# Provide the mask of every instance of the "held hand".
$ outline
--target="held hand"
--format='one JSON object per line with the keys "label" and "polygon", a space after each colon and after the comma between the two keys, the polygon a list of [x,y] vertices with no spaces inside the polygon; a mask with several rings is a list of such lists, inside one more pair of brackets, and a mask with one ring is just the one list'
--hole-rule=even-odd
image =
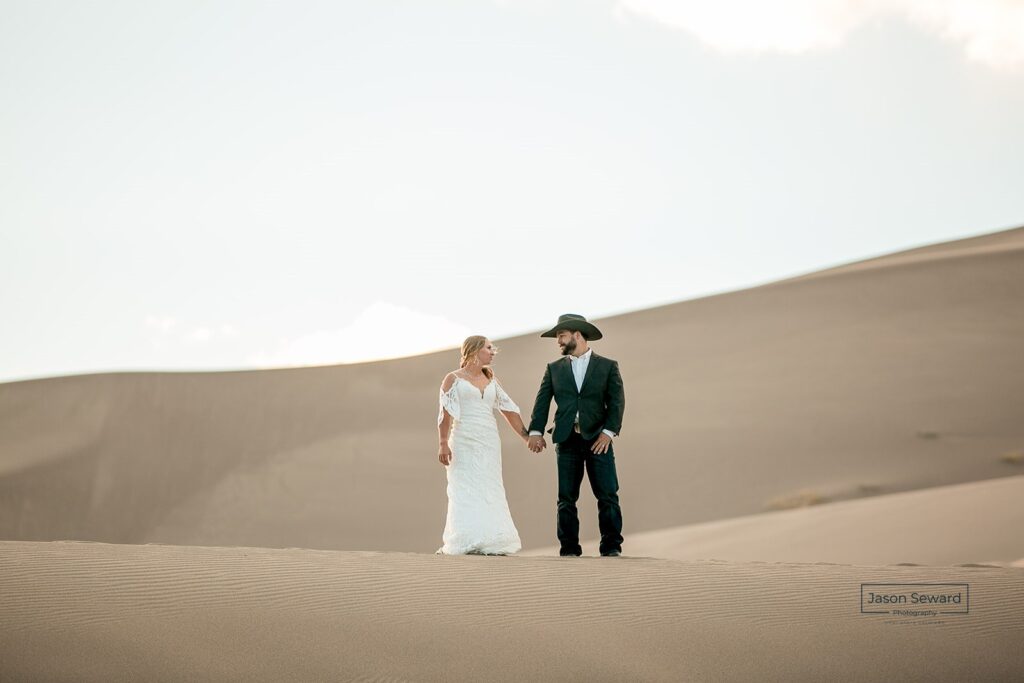
{"label": "held hand", "polygon": [[449,446],[442,444],[439,448],[439,452],[438,457],[439,461],[442,465],[447,466],[451,464],[452,458],[452,452]]}
{"label": "held hand", "polygon": [[612,438],[605,433],[603,431],[591,447],[592,452],[596,454],[603,454],[607,452],[612,442]]}
{"label": "held hand", "polygon": [[543,451],[547,444],[543,436],[539,435],[534,435],[529,437],[528,444],[528,448],[535,453],[539,453]]}

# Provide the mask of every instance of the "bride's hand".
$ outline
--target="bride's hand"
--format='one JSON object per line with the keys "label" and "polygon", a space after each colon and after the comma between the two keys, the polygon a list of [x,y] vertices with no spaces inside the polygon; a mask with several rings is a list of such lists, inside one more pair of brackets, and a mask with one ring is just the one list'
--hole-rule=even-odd
{"label": "bride's hand", "polygon": [[447,466],[451,464],[452,458],[452,452],[449,446],[442,444],[439,448],[439,452],[438,456],[439,462],[443,465]]}

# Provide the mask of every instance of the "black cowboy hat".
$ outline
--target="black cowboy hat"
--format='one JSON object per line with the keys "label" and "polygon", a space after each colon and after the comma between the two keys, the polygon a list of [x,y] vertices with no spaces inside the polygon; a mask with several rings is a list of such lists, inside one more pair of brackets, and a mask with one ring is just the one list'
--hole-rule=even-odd
{"label": "black cowboy hat", "polygon": [[558,322],[554,327],[541,335],[541,337],[555,338],[559,330],[577,331],[581,332],[587,340],[597,340],[601,339],[603,335],[597,327],[587,321],[583,316],[576,314],[564,314],[559,317]]}

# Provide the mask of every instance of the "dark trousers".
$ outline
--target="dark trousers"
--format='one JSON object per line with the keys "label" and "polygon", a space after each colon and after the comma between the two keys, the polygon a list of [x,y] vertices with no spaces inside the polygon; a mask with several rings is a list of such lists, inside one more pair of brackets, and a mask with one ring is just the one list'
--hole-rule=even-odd
{"label": "dark trousers", "polygon": [[622,537],[622,518],[618,496],[618,484],[612,444],[604,454],[596,454],[589,450],[596,439],[585,439],[578,433],[572,432],[566,441],[555,445],[557,455],[558,475],[557,533],[561,547],[560,554],[582,554],[582,549],[579,542],[579,521],[577,507],[584,470],[587,475],[594,495],[597,500],[599,528],[601,533],[600,552],[605,553],[614,550],[621,551]]}

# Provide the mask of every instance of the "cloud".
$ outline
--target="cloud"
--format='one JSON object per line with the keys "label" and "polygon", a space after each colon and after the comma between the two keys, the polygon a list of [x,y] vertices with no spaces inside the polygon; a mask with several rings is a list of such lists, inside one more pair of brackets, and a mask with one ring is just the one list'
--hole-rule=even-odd
{"label": "cloud", "polygon": [[804,0],[783,0],[774,2],[750,0],[719,0],[713,3],[690,0],[621,0],[619,7],[624,10],[691,33],[707,44],[726,52],[776,51],[794,53],[815,49],[834,47],[840,44],[845,34],[865,20],[867,13],[860,3],[835,0],[808,1]]}
{"label": "cloud", "polygon": [[144,319],[145,325],[157,333],[149,339],[151,344],[154,348],[167,349],[172,341],[182,344],[200,344],[215,340],[237,336],[238,331],[233,325],[227,324],[194,327],[188,331],[182,330],[182,322],[173,316],[150,314]]}
{"label": "cloud", "polygon": [[204,342],[210,340],[213,335],[213,331],[205,327],[201,327],[195,329],[187,335],[187,340],[195,342]]}
{"label": "cloud", "polygon": [[719,50],[732,53],[773,51],[787,53],[797,53],[840,46],[848,34],[870,20],[896,16],[962,45],[968,58],[994,67],[1024,66],[1024,0],[774,0],[720,0],[713,2],[698,0],[620,0],[616,7],[617,13],[638,15],[693,34],[701,41]]}
{"label": "cloud", "polygon": [[236,336],[238,330],[233,326],[226,323],[216,327],[209,327],[203,326],[195,328],[183,338],[185,341],[199,343]]}
{"label": "cloud", "polygon": [[474,333],[467,328],[444,317],[426,314],[389,303],[378,301],[366,308],[349,324],[334,330],[323,330],[282,341],[278,349],[272,352],[260,352],[250,356],[247,361],[259,367],[273,367],[319,365],[358,362],[415,355],[459,346],[465,337]]}
{"label": "cloud", "polygon": [[947,38],[963,43],[969,59],[997,67],[1024,66],[1024,0],[949,0],[943,1],[905,0],[906,12],[911,18],[931,27]]}
{"label": "cloud", "polygon": [[149,315],[145,318],[146,326],[157,330],[163,333],[169,332],[172,328],[176,326],[177,322],[175,318],[169,316]]}

